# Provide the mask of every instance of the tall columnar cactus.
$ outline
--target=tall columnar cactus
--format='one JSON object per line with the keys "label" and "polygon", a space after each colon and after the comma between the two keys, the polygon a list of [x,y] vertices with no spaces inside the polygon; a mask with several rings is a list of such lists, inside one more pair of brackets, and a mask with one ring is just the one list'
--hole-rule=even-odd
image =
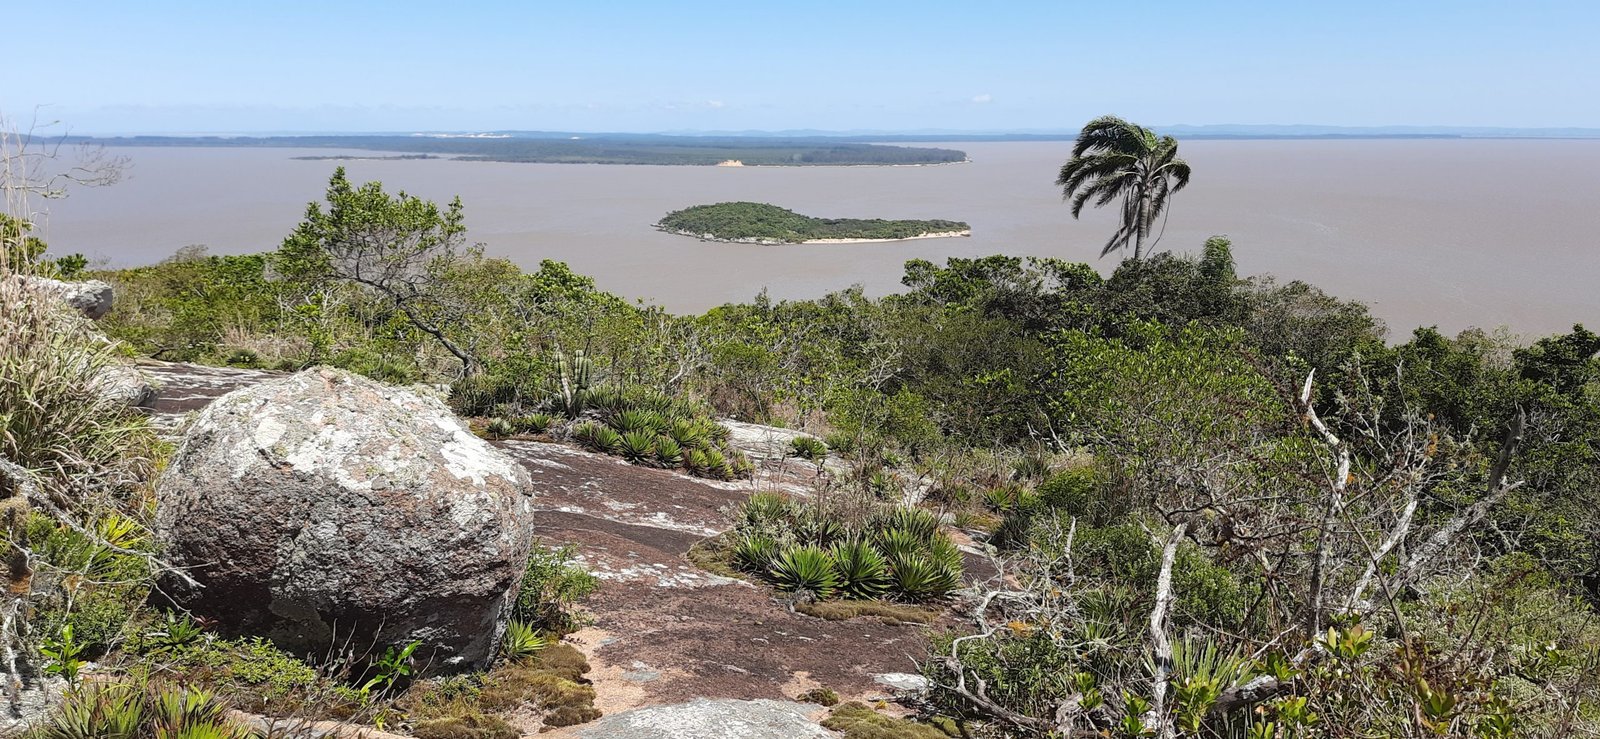
{"label": "tall columnar cactus", "polygon": [[592,377],[593,363],[582,350],[577,350],[569,354],[558,354],[557,359],[559,379],[555,391],[557,396],[556,400],[561,410],[565,412],[569,418],[577,418],[585,409]]}

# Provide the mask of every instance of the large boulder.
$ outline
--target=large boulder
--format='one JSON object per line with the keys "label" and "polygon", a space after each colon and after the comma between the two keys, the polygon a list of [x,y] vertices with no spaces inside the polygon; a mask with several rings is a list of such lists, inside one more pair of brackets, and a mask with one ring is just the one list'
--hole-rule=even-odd
{"label": "large boulder", "polygon": [[41,277],[21,275],[12,275],[6,279],[18,280],[51,293],[75,311],[90,319],[98,319],[109,313],[113,305],[113,286],[97,279],[78,282],[67,282]]}
{"label": "large boulder", "polygon": [[415,656],[434,667],[475,665],[488,658],[504,627],[505,607],[514,596],[531,547],[532,499],[527,472],[507,456],[470,433],[442,402],[332,368],[320,367],[228,393],[200,411],[157,485],[158,531],[170,545],[168,555],[204,587],[171,587],[179,603],[216,619],[230,631],[265,635],[286,648],[320,654],[349,647],[359,651],[421,641]]}

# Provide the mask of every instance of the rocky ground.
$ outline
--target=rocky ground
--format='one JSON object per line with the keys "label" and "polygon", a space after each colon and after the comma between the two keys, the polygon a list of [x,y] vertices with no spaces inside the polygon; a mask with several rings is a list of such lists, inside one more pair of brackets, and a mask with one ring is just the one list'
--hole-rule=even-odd
{"label": "rocky ground", "polygon": [[[926,628],[861,619],[836,623],[792,612],[766,589],[703,572],[684,557],[694,543],[729,528],[725,511],[757,489],[804,489],[818,472],[814,465],[782,458],[791,432],[739,423],[735,440],[763,464],[755,480],[719,484],[660,469],[644,468],[563,445],[523,441],[498,442],[531,473],[538,508],[537,531],[546,544],[577,544],[585,565],[604,582],[587,604],[594,625],[570,637],[590,658],[599,706],[608,716],[641,707],[681,703],[694,699],[790,699],[814,687],[829,687],[847,699],[874,699],[891,695],[924,649]],[[162,429],[173,434],[190,414],[228,391],[275,376],[270,372],[146,362],[139,367],[162,386],[151,413]]]}

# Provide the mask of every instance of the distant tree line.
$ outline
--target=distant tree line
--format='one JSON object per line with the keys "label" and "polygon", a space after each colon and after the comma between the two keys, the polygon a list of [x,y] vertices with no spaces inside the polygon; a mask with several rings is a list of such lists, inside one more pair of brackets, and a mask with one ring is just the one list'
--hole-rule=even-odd
{"label": "distant tree line", "polygon": [[380,135],[334,135],[324,136],[232,137],[179,137],[145,136],[118,138],[71,137],[71,141],[117,146],[330,148],[407,153],[450,155],[462,160],[517,162],[682,165],[714,165],[727,160],[738,160],[747,165],[901,165],[964,162],[967,154],[959,150],[837,142],[829,139],[782,139],[723,137],[610,137],[554,139],[517,137],[481,138]]}

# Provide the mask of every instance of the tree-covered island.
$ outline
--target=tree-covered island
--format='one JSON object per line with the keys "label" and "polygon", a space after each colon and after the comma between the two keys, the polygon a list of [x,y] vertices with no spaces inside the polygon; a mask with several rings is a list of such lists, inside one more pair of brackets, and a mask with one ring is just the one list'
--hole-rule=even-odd
{"label": "tree-covered island", "polygon": [[832,219],[807,216],[770,204],[750,202],[726,202],[691,207],[669,213],[655,225],[663,231],[710,240],[745,243],[809,243],[843,241],[882,241],[970,235],[970,225],[961,221],[939,220]]}

